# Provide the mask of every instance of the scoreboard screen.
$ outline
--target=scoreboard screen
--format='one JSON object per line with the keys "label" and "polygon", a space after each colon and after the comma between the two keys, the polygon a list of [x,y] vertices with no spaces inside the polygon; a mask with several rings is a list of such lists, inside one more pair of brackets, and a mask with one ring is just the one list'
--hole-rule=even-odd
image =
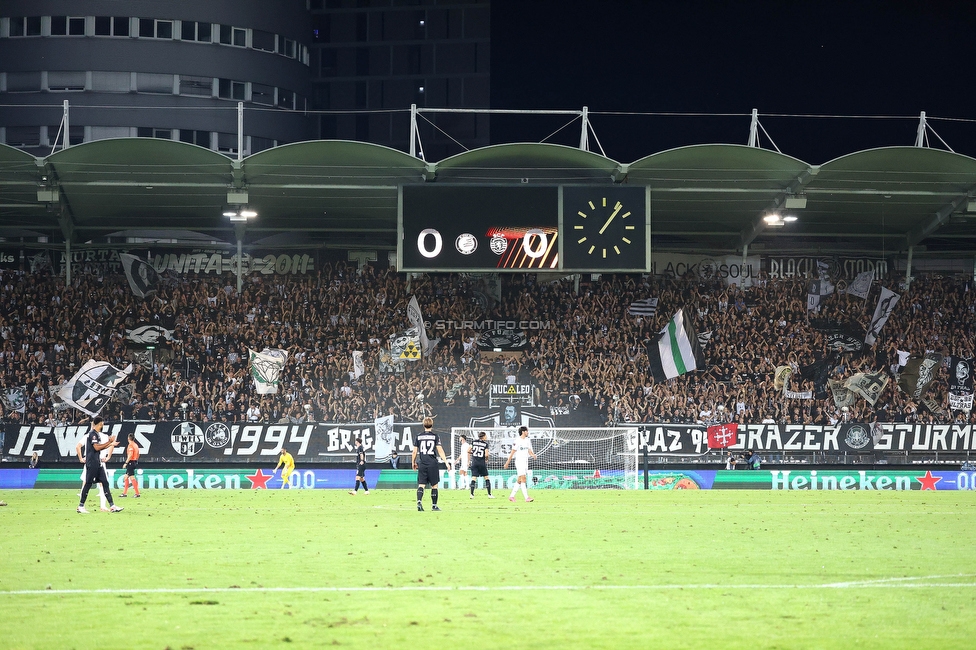
{"label": "scoreboard screen", "polygon": [[647,187],[613,186],[485,186],[425,184],[403,186],[401,190],[398,253],[398,268],[403,271],[636,271],[648,270],[650,258]]}

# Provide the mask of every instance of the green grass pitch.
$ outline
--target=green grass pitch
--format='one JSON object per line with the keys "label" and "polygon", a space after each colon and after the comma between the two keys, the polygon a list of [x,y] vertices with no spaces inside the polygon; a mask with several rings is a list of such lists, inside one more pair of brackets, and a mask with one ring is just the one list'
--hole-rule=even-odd
{"label": "green grass pitch", "polygon": [[0,493],[10,506],[0,509],[0,648],[264,648],[268,647],[445,648],[970,648],[976,641],[976,494],[968,492],[561,491],[535,491],[535,503],[509,502],[506,493],[470,500],[466,492],[441,490],[442,512],[416,512],[413,491],[387,490],[353,497],[342,491],[145,491],[142,499],[116,499],[126,510],[118,515],[97,512],[97,495],[89,497],[90,516],[77,515],[75,491],[35,490]]}

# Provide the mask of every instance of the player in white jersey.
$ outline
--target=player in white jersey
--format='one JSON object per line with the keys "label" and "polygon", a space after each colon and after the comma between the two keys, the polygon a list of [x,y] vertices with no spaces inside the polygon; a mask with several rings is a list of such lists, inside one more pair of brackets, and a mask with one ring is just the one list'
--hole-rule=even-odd
{"label": "player in white jersey", "polygon": [[458,457],[454,461],[458,469],[457,489],[467,489],[468,485],[468,471],[470,463],[471,447],[465,435],[459,436],[460,444],[460,452]]}
{"label": "player in white jersey", "polygon": [[514,456],[517,477],[517,481],[510,495],[509,500],[514,503],[517,492],[520,488],[526,502],[530,502],[534,500],[528,496],[527,487],[527,478],[529,455],[535,460],[537,457],[532,448],[531,442],[529,438],[528,429],[526,426],[519,427],[519,437],[516,441],[503,467],[507,469],[511,460]]}

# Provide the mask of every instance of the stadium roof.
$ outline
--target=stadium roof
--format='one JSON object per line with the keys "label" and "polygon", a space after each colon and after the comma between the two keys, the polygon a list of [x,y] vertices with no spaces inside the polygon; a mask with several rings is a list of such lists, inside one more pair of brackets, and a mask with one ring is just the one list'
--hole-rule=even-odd
{"label": "stadium roof", "polygon": [[[751,252],[889,254],[907,250],[940,254],[976,250],[976,159],[947,151],[920,147],[888,147],[856,152],[817,166],[767,149],[725,144],[687,146],[657,153],[628,164],[575,148],[550,144],[504,144],[472,150],[432,164],[386,147],[347,141],[315,141],[276,147],[238,161],[198,146],[160,139],[126,138],[89,142],[39,158],[0,144],[0,236],[14,241],[46,236],[50,242],[104,242],[106,237],[170,237],[235,242],[239,234],[245,244],[394,248],[397,241],[398,186],[409,184],[625,184],[651,186],[652,240],[653,250],[740,253],[746,244]],[[242,191],[259,217],[238,230],[221,214],[226,204],[241,200]],[[798,217],[795,222],[771,226],[763,218],[773,212]]]}

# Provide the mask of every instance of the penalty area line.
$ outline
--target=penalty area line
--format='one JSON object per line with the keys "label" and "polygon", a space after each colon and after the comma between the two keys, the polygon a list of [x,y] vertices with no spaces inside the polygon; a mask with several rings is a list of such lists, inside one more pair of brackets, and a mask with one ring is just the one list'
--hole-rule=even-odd
{"label": "penalty area line", "polygon": [[942,588],[953,587],[976,587],[976,582],[950,581],[946,579],[972,577],[969,575],[952,576],[921,576],[913,578],[897,578],[875,581],[810,584],[709,584],[587,585],[498,585],[426,586],[378,586],[322,587],[308,586],[286,587],[219,587],[87,589],[42,589],[0,590],[0,596],[53,595],[151,595],[225,593],[374,593],[419,592],[508,592],[531,591],[642,591],[665,590],[757,590],[776,589],[799,590],[890,589]]}

